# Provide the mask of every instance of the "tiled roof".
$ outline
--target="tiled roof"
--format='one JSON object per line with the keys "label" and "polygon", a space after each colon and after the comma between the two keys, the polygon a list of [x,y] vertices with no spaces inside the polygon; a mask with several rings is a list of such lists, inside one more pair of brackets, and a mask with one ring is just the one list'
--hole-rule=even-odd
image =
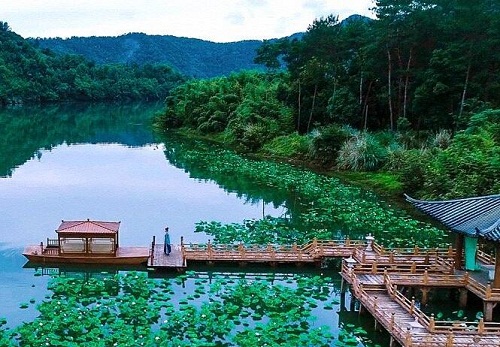
{"label": "tiled roof", "polygon": [[442,201],[429,201],[417,200],[405,195],[407,201],[408,201],[425,213],[436,219],[452,230],[466,234],[470,236],[480,236],[495,241],[500,241],[500,195],[494,195],[461,199]]}
{"label": "tiled roof", "polygon": [[63,220],[60,225],[56,232],[59,233],[84,233],[107,234],[115,234],[119,231],[120,222],[93,221],[92,220],[80,221],[65,221]]}

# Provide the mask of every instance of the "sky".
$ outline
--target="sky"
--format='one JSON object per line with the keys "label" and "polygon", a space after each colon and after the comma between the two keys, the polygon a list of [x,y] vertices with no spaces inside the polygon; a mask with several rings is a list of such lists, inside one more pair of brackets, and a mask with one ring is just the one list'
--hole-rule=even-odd
{"label": "sky", "polygon": [[373,0],[70,0],[0,0],[0,21],[7,22],[12,30],[23,37],[60,37],[64,38],[74,36],[117,36],[132,32],[140,32],[153,35],[168,35],[201,39],[216,42],[230,42],[254,39],[258,40],[285,37],[297,32],[304,32],[314,20],[331,14],[338,15],[341,20],[353,14],[375,17],[370,10],[373,6]]}

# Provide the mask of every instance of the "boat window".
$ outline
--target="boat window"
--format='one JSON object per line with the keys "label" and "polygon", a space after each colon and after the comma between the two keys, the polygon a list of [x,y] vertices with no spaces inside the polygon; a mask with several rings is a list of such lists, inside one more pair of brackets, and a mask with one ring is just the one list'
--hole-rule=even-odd
{"label": "boat window", "polygon": [[63,253],[81,253],[86,251],[86,243],[85,238],[60,238],[60,252]]}
{"label": "boat window", "polygon": [[89,252],[94,253],[114,253],[115,249],[115,242],[114,238],[90,238],[89,241]]}

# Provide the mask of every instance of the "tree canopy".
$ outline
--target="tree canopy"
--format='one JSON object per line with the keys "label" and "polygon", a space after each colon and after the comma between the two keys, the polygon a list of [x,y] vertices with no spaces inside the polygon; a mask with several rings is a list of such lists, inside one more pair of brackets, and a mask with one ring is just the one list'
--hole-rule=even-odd
{"label": "tree canopy", "polygon": [[98,65],[79,55],[58,55],[47,49],[40,50],[11,30],[7,23],[0,21],[0,104],[35,102],[50,102],[70,100],[90,101],[147,100],[159,100],[164,98],[173,87],[185,81],[184,77],[168,65],[148,64],[142,66],[117,64]]}

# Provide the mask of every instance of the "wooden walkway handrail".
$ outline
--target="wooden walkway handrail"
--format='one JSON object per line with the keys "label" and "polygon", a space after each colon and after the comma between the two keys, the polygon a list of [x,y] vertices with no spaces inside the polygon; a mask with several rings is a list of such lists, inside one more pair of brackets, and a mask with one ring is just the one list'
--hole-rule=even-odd
{"label": "wooden walkway handrail", "polygon": [[[415,301],[407,298],[400,292],[397,289],[397,285],[401,283],[397,280],[393,281],[394,276],[386,274],[384,280],[389,295],[404,308],[409,313],[418,319],[418,322],[424,326],[429,331],[433,333],[445,333],[451,331],[454,333],[469,333],[473,332],[481,334],[500,334],[500,323],[494,322],[484,322],[482,319],[478,321],[436,321],[433,315],[428,316],[415,305]],[[433,275],[433,277],[440,277],[434,280],[439,281],[443,279],[452,278],[463,284],[464,282],[464,275],[455,275],[457,276],[445,275],[439,276]],[[399,279],[404,275],[400,275]]]}
{"label": "wooden walkway handrail", "polygon": [[478,249],[476,255],[476,257],[478,260],[486,265],[495,265],[495,256],[493,255],[491,255],[485,252],[480,249]]}
{"label": "wooden walkway handrail", "polygon": [[428,253],[445,257],[454,257],[455,251],[451,245],[446,248],[420,248],[416,246],[415,247],[397,248],[385,248],[384,246],[374,242],[373,247],[375,252],[381,255],[387,255],[392,252],[396,254],[403,255],[420,255]]}

